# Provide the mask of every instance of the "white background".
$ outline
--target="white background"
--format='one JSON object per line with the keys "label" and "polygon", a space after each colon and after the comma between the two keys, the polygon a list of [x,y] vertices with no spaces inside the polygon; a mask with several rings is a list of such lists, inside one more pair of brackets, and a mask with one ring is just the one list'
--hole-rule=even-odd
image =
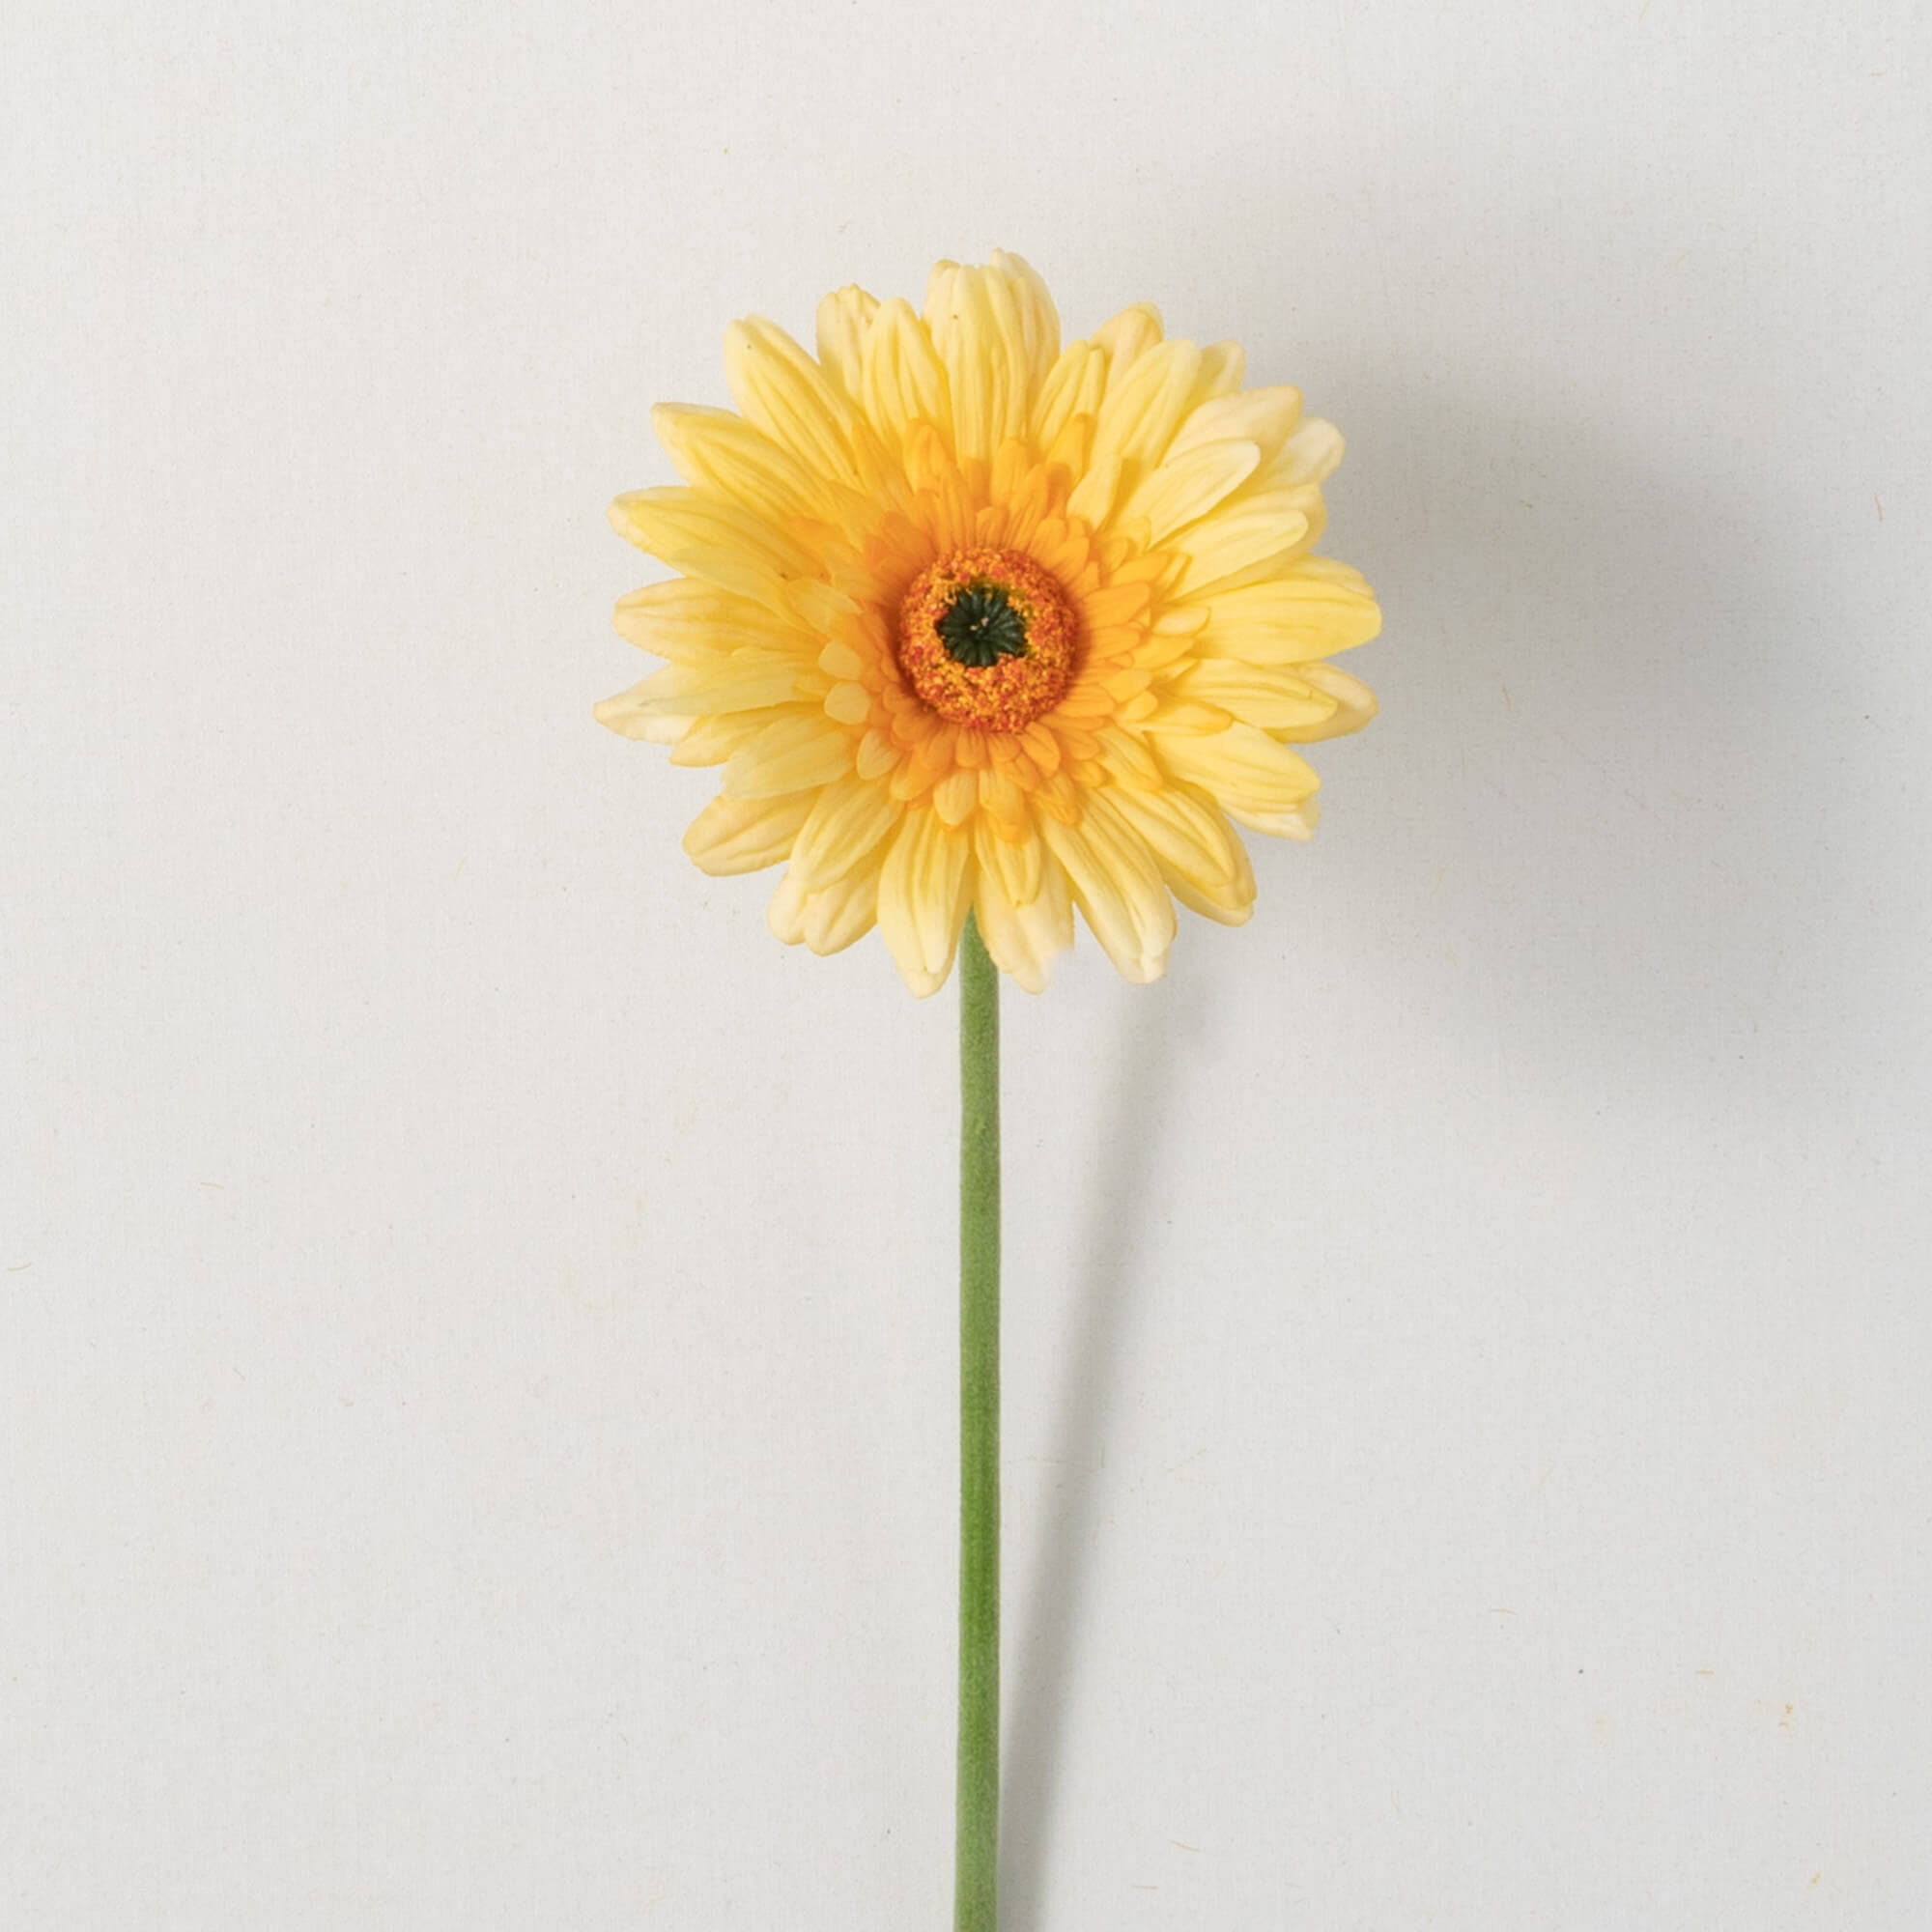
{"label": "white background", "polygon": [[1129,989],[1086,941],[1040,1000],[1009,991],[1008,1924],[1012,1930],[1921,1928],[1932,1885],[1928,808],[1927,15],[1911,4],[981,6],[84,6],[14,5],[4,49],[4,1210],[0,1212],[0,1918],[23,1928],[933,1928],[950,1922],[954,1001],[911,1001],[876,940],[825,963],[767,936],[764,880],[705,880],[677,842],[716,781],[596,728],[589,705],[647,668],[610,632],[610,604],[652,571],[604,526],[611,496],[671,475],[647,432],[653,399],[723,402],[722,327],[754,310],[809,334],[815,298],[847,280],[918,297],[930,260],[1017,248],[1048,276],[1071,336],[1148,298],[1179,334],[1245,341],[1252,381],[1293,381],[1350,437],[1327,542],[1382,592],[1386,636],[1350,660],[1384,701],[1368,735],[1318,750],[1327,818],[1311,848],[1266,845],[1249,928],[1185,924],[1167,983]]}

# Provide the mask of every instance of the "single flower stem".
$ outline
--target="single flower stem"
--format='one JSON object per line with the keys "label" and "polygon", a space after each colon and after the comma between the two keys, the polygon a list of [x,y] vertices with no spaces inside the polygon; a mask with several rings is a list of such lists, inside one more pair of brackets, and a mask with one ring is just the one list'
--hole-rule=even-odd
{"label": "single flower stem", "polygon": [[998,974],[969,913],[960,945],[961,1147],[960,1265],[960,1429],[959,1702],[956,1796],[955,1932],[996,1932],[1000,1749],[1000,1267],[1001,1223]]}

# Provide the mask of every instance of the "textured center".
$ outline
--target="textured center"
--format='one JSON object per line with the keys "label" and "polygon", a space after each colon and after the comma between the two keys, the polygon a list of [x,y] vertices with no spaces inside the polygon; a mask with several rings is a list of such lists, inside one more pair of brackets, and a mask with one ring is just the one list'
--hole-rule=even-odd
{"label": "textured center", "polygon": [[1025,618],[1014,607],[1005,584],[982,580],[968,582],[934,626],[941,641],[953,662],[971,668],[986,668],[1002,657],[1024,656],[1028,649]]}
{"label": "textured center", "polygon": [[915,579],[900,607],[898,663],[917,694],[930,708],[952,722],[992,731],[1017,731],[1058,702],[1071,674],[1079,625],[1065,596],[1052,576],[1020,551],[965,548],[944,554]]}

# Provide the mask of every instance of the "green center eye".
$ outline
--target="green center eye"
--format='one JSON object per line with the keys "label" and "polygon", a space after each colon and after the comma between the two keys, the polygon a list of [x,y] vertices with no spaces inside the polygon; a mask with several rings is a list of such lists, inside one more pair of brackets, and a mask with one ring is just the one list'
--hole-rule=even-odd
{"label": "green center eye", "polygon": [[947,654],[961,667],[980,668],[990,667],[1002,658],[1024,656],[1028,649],[1025,620],[1002,585],[987,581],[966,583],[934,627]]}

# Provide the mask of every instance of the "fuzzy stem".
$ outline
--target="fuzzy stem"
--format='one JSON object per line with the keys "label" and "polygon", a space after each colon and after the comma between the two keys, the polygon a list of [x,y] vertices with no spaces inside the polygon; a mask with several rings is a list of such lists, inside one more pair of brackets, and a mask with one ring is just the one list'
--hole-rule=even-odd
{"label": "fuzzy stem", "polygon": [[960,1267],[960,1438],[959,1692],[954,1932],[996,1932],[1000,1747],[1000,1264],[1001,1225],[998,974],[969,913],[960,947],[961,1147]]}

